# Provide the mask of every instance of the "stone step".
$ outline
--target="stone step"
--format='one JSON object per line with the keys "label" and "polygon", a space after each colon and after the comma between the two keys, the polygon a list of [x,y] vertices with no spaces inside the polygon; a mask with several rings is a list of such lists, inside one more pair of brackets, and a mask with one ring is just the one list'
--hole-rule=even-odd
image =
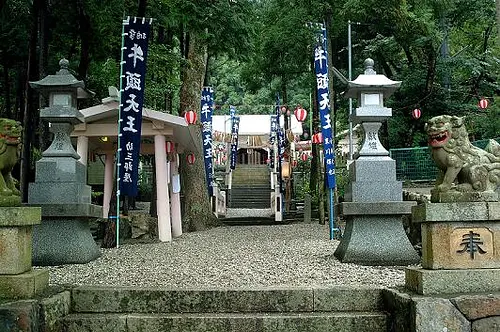
{"label": "stone step", "polygon": [[81,286],[72,289],[72,312],[77,313],[121,313],[125,312],[144,313],[226,313],[257,312],[310,312],[317,311],[321,312],[330,311],[379,311],[383,309],[381,289],[365,287],[361,288],[342,287],[328,288],[274,288],[252,289],[220,289],[180,290],[156,288],[89,286]]}
{"label": "stone step", "polygon": [[314,313],[309,312],[300,314],[280,313],[232,313],[216,314],[212,313],[180,314],[139,314],[135,313],[121,314],[71,314],[62,319],[63,331],[70,332],[90,331],[97,332],[122,332],[143,331],[154,332],[159,331],[182,332],[291,332],[318,331],[353,332],[382,332],[387,330],[387,315],[381,312],[360,312]]}

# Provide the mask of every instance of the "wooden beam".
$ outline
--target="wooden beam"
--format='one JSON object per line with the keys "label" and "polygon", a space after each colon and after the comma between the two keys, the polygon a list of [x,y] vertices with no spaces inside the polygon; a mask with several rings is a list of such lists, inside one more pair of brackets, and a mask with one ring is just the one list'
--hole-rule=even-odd
{"label": "wooden beam", "polygon": [[[71,134],[72,137],[79,136],[95,137],[110,136],[117,136],[118,129],[116,124],[106,124],[98,123],[94,124],[80,124],[75,126],[74,130]],[[173,136],[173,129],[169,127],[158,128],[157,124],[149,122],[142,123],[141,136],[152,136],[160,134],[167,136]]]}

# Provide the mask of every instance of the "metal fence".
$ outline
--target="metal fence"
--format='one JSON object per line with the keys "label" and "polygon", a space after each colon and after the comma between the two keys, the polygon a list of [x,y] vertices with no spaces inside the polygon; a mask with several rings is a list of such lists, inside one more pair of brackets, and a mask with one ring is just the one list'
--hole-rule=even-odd
{"label": "metal fence", "polygon": [[[410,148],[390,149],[390,157],[396,161],[396,178],[400,181],[431,181],[435,180],[438,173],[438,170],[434,162],[431,157],[429,147],[418,147],[416,148]],[[472,144],[482,149],[486,147],[489,141],[489,139],[472,142]],[[500,138],[495,138],[496,141],[500,143]]]}

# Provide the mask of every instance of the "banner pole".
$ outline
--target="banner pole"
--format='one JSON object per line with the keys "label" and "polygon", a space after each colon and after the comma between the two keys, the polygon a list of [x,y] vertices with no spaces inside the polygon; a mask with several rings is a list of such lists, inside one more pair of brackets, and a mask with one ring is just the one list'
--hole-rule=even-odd
{"label": "banner pole", "polygon": [[329,216],[330,216],[329,220],[330,232],[330,240],[333,240],[334,238],[335,226],[335,221],[334,223],[335,218],[334,211],[334,201],[333,188],[329,188],[329,200],[330,202],[329,207],[330,211]]}
{"label": "banner pole", "polygon": [[[122,34],[121,49],[120,72],[120,92],[119,96],[118,119],[118,124],[117,147],[117,156],[116,161],[117,173],[117,183],[116,200],[117,204],[116,209],[116,247],[119,248],[119,237],[120,215],[120,158],[121,148],[120,143],[121,121],[121,107],[122,103],[123,81],[123,74],[124,54],[123,50],[125,46],[125,19],[122,23]],[[128,15],[126,19],[127,23],[130,18]]]}

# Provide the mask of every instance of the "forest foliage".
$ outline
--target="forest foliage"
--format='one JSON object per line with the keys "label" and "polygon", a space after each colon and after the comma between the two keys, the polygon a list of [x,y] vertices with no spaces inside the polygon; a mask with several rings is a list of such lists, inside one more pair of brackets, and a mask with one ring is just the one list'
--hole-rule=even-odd
{"label": "forest foliage", "polygon": [[[0,7],[0,62],[1,74],[0,115],[22,120],[29,58],[29,44],[36,19],[36,73],[30,77],[40,78],[57,70],[60,58],[67,57],[76,76],[85,81],[87,88],[95,92],[95,98],[85,104],[95,104],[105,97],[109,85],[118,85],[121,23],[124,14],[136,15],[139,5],[145,6],[146,16],[154,19],[146,87],[146,102],[148,107],[177,114],[180,110],[179,91],[181,84],[181,68],[188,65],[185,54],[189,42],[188,33],[194,31],[200,34],[208,45],[208,63],[205,83],[214,86],[218,113],[228,112],[229,105],[235,105],[240,113],[271,113],[276,93],[280,92],[283,102],[294,108],[299,103],[309,108],[314,81],[311,71],[311,53],[316,39],[309,23],[327,22],[332,64],[348,77],[347,27],[350,20],[352,29],[353,78],[362,73],[364,60],[369,56],[375,60],[377,72],[402,82],[402,87],[387,103],[394,111],[389,126],[389,147],[405,147],[426,144],[421,130],[425,119],[440,114],[467,115],[477,139],[497,136],[500,127],[498,99],[499,92],[500,44],[494,2],[489,0],[393,1],[355,0],[330,1],[298,0],[287,1],[279,0],[256,1],[244,0],[184,1],[178,0],[133,1],[59,0],[9,0]],[[346,87],[333,75],[336,98],[335,108],[338,129],[345,129],[347,124],[347,101],[340,96]],[[487,110],[478,110],[477,101],[484,97],[491,102]],[[422,110],[422,119],[416,121],[410,117],[411,110],[418,107]]]}

